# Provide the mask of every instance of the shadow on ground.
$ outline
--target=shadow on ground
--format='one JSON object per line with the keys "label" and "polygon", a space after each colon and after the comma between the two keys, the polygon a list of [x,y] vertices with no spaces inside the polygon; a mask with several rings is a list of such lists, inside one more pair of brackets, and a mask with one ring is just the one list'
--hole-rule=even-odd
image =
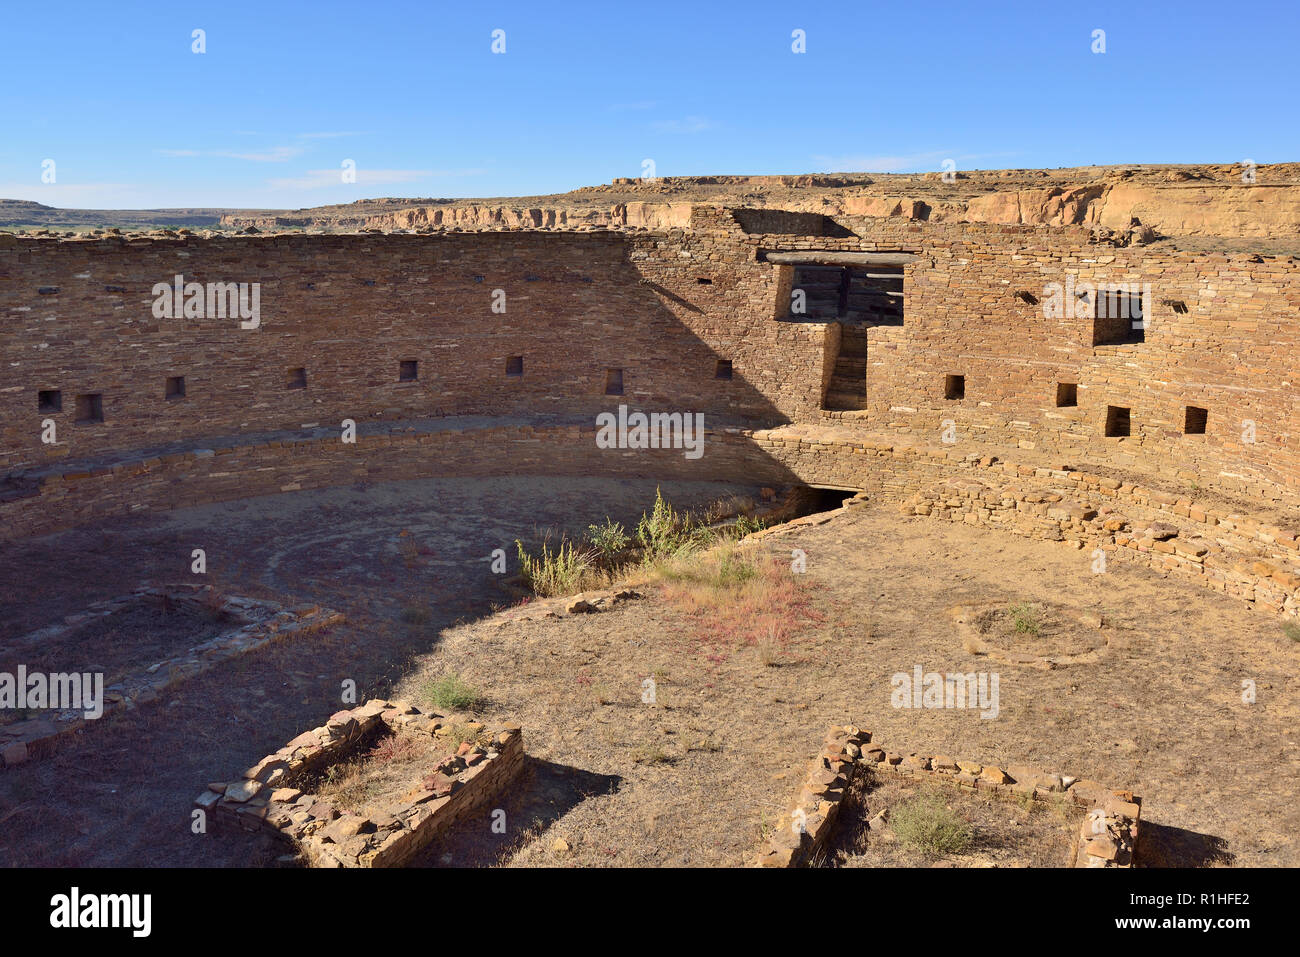
{"label": "shadow on ground", "polygon": [[1227,842],[1220,837],[1142,820],[1140,824],[1141,834],[1139,852],[1136,862],[1136,867],[1153,868],[1221,867],[1233,865],[1236,856],[1227,850]]}
{"label": "shadow on ground", "polygon": [[[528,757],[519,775],[495,804],[459,822],[453,834],[434,842],[410,867],[482,867],[500,864],[519,848],[590,797],[617,793],[622,781],[618,775],[594,773],[570,766]],[[563,856],[557,852],[555,861],[562,864]]]}

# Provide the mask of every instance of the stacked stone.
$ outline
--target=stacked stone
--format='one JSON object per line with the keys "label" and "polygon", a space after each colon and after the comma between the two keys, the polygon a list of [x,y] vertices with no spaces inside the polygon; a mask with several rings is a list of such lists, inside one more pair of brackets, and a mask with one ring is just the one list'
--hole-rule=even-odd
{"label": "stacked stone", "polygon": [[[1300,458],[1286,430],[1294,411],[1287,364],[1298,339],[1291,317],[1300,305],[1300,265],[1294,258],[1100,246],[1089,227],[912,221],[906,200],[889,199],[870,216],[828,217],[804,212],[685,204],[623,204],[580,212],[509,206],[379,209],[354,225],[426,229],[459,218],[505,232],[197,237],[165,229],[152,238],[28,239],[0,234],[0,270],[12,319],[1,335],[6,353],[24,356],[0,402],[0,468],[39,469],[61,456],[135,451],[182,439],[195,451],[211,436],[378,415],[413,419],[437,413],[503,415],[604,409],[603,366],[628,367],[629,391],[658,406],[743,415],[754,422],[818,420],[836,357],[836,323],[781,322],[788,317],[791,267],[768,262],[768,251],[917,253],[905,269],[906,324],[868,329],[868,418],[898,435],[933,435],[938,422],[951,415],[962,435],[1013,448],[1098,458],[1273,501],[1300,489]],[[1145,343],[1095,346],[1091,315],[1050,318],[1023,297],[1067,276],[1095,285],[1153,282]],[[152,287],[174,276],[181,260],[195,279],[263,283],[268,324],[252,336],[233,323],[152,319]],[[71,406],[50,411],[63,436],[54,446],[41,442],[37,391],[104,394],[105,421],[76,423]],[[485,322],[494,284],[530,284],[526,319]],[[449,347],[459,360],[418,381],[401,380],[389,363],[400,354],[432,364]],[[542,231],[567,217],[654,225],[652,232]],[[164,372],[185,373],[191,392],[162,410],[156,388],[133,387]],[[598,363],[564,345],[600,320],[603,357]],[[1106,407],[1132,408],[1133,436],[1105,436]],[[310,390],[284,390],[284,366],[310,365]],[[948,370],[966,377],[969,399],[946,401],[942,379]],[[1210,411],[1208,433],[1184,435],[1188,404]],[[526,353],[529,373],[505,383],[504,358]],[[737,380],[724,387],[712,375],[717,356],[733,359]],[[1056,382],[1076,384],[1079,406],[1055,406]],[[1244,420],[1260,423],[1261,441],[1242,443],[1236,433]],[[355,318],[373,313],[390,318],[381,335]],[[311,342],[312,354],[285,354],[285,342]],[[434,345],[428,330],[430,301],[439,302]],[[832,225],[854,227],[858,235],[826,236]]]}
{"label": "stacked stone", "polygon": [[826,737],[822,753],[814,760],[794,806],[778,821],[774,835],[754,863],[763,867],[795,867],[804,865],[824,852],[834,832],[841,804],[856,771],[863,746],[872,741],[870,732],[851,726],[837,726],[831,728]]}
{"label": "stacked stone", "polygon": [[994,455],[901,445],[842,427],[794,426],[751,433],[756,447],[808,483],[867,488],[897,502],[904,513],[1012,531],[1028,537],[1064,542],[1076,548],[1098,548],[1159,568],[1188,574],[1194,581],[1237,597],[1264,611],[1289,616],[1300,615],[1300,535],[1297,530],[1197,502],[1192,498],[1069,468],[1052,468],[1007,462]]}
{"label": "stacked stone", "polygon": [[1123,793],[1117,792],[1086,813],[1079,832],[1074,862],[1076,867],[1099,868],[1132,868],[1139,828],[1140,804],[1136,799],[1126,801]]}
{"label": "stacked stone", "polygon": [[766,867],[796,867],[808,864],[824,853],[834,835],[843,797],[857,775],[868,769],[990,793],[998,797],[1028,799],[1046,803],[1068,802],[1077,807],[1089,809],[1083,824],[1085,835],[1072,850],[1072,858],[1079,867],[1131,867],[1136,849],[1141,800],[1128,791],[1111,789],[1098,782],[1020,765],[1002,766],[952,758],[948,755],[888,750],[872,743],[871,733],[850,725],[832,727],[826,737],[823,752],[814,760],[794,806],[779,820],[775,834],[764,845],[754,863]]}
{"label": "stacked stone", "polygon": [[197,450],[54,465],[25,477],[21,495],[0,499],[0,540],[45,533],[105,518],[276,493],[365,482],[394,481],[420,475],[482,476],[525,473],[567,475],[653,476],[660,479],[761,481],[776,485],[789,484],[789,472],[757,451],[749,434],[741,430],[706,430],[704,456],[692,461],[676,448],[613,455],[597,447],[593,419],[583,419],[581,424],[554,425],[446,418],[359,426],[356,444],[342,444],[335,428],[291,435],[248,435]]}
{"label": "stacked stone", "polygon": [[[447,829],[492,801],[521,769],[524,756],[522,734],[517,726],[490,730],[480,723],[422,710],[407,703],[374,698],[363,705],[333,714],[324,725],[302,734],[249,769],[237,781],[212,783],[193,803],[211,814],[213,824],[265,831],[293,844],[314,867],[401,867]],[[343,809],[298,787],[311,775],[349,757],[384,734],[397,732],[446,738],[450,755],[411,783],[412,789],[380,814],[369,817]],[[452,740],[455,727],[470,731],[474,741]]]}
{"label": "stacked stone", "polygon": [[[1129,558],[1157,568],[1182,572],[1201,578],[1206,585],[1242,599],[1269,613],[1293,615],[1300,613],[1300,569],[1294,564],[1293,551],[1285,542],[1295,542],[1294,537],[1275,528],[1257,533],[1253,541],[1244,537],[1232,519],[1219,520],[1213,511],[1183,506],[1188,525],[1180,526],[1161,519],[1129,518],[1111,507],[1070,500],[1063,491],[1030,489],[1020,485],[993,487],[962,479],[947,479],[929,486],[905,499],[899,510],[908,514],[1007,530],[1026,537],[1065,542],[1077,548],[1098,547],[1112,553],[1121,548]],[[1149,511],[1151,507],[1138,505],[1138,511]]]}
{"label": "stacked stone", "polygon": [[[211,585],[184,583],[162,587],[144,586],[120,597],[96,603],[56,623],[16,639],[18,645],[33,645],[75,631],[96,618],[105,617],[141,601],[172,604],[219,614],[234,626],[181,654],[155,663],[104,688],[103,715],[155,700],[167,689],[205,671],[219,663],[288,636],[312,632],[344,621],[342,613],[312,604],[288,608],[274,601],[219,595]],[[52,753],[61,737],[84,726],[84,711],[65,710],[0,726],[0,767],[10,767]]]}

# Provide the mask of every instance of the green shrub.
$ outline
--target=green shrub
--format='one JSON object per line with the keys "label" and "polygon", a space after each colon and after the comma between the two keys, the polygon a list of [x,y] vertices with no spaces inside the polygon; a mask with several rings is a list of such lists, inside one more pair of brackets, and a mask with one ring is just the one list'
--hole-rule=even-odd
{"label": "green shrub", "polygon": [[456,672],[449,672],[439,678],[430,680],[423,685],[422,694],[429,703],[438,708],[461,711],[474,711],[484,703],[484,696],[479,690],[464,682]]}
{"label": "green shrub", "polygon": [[1038,635],[1040,628],[1037,610],[1030,603],[1019,603],[1009,606],[1008,612],[1012,619],[1014,630],[1020,634]]}
{"label": "green shrub", "polygon": [[539,596],[548,597],[575,593],[582,590],[583,583],[593,569],[591,552],[579,549],[572,543],[562,539],[557,549],[552,553],[548,542],[544,541],[537,556],[530,555],[521,541],[516,541],[522,576],[530,588]]}
{"label": "green shrub", "polygon": [[1282,626],[1284,634],[1293,641],[1300,642],[1300,623],[1293,621],[1289,621]]}
{"label": "green shrub", "polygon": [[636,541],[643,551],[643,561],[647,564],[654,564],[666,559],[681,555],[709,543],[714,538],[708,529],[694,523],[689,514],[680,513],[662,497],[661,490],[657,488],[654,506],[648,515],[643,513],[636,530]]}
{"label": "green shrub", "polygon": [[607,517],[602,525],[589,525],[587,540],[602,560],[608,563],[620,552],[627,548],[630,540],[622,524],[614,522]]}
{"label": "green shrub", "polygon": [[929,855],[958,854],[968,849],[973,841],[973,831],[969,824],[948,808],[940,796],[933,794],[920,794],[902,802],[890,811],[889,826],[902,844]]}

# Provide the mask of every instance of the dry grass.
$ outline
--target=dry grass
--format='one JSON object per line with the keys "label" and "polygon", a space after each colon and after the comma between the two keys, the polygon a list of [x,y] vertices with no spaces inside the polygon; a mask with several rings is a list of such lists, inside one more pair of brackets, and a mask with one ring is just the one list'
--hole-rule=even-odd
{"label": "dry grass", "polygon": [[1083,811],[1063,802],[1047,804],[1033,801],[1009,800],[935,781],[921,782],[870,773],[860,776],[850,789],[825,864],[852,867],[1066,867]]}
{"label": "dry grass", "polygon": [[943,795],[927,790],[899,803],[890,814],[889,823],[894,833],[904,845],[927,855],[960,854],[969,848],[973,839],[973,829],[949,807]]}
{"label": "dry grass", "polygon": [[802,628],[825,620],[814,607],[812,594],[800,577],[792,574],[785,562],[764,554],[744,550],[730,543],[656,565],[648,579],[659,586],[666,603],[695,621],[697,637],[723,647],[759,646],[764,665],[773,665],[793,635]]}
{"label": "dry grass", "polygon": [[[711,622],[667,603],[658,587],[607,612],[515,623],[472,619],[509,595],[473,561],[407,570],[393,540],[406,525],[440,554],[461,554],[466,542],[512,541],[540,522],[578,533],[607,512],[630,527],[653,486],[640,480],[424,480],[271,496],[117,523],[101,542],[93,529],[14,544],[0,555],[0,580],[24,583],[2,593],[0,635],[9,639],[150,579],[170,580],[178,550],[197,540],[230,556],[225,586],[238,595],[312,601],[346,610],[350,620],[329,633],[280,641],[190,680],[160,701],[96,722],[53,756],[0,776],[0,805],[16,810],[0,827],[0,863],[69,866],[248,866],[272,862],[282,849],[241,831],[198,839],[172,820],[204,786],[260,759],[336,708],[340,680],[356,679],[359,697],[417,698],[423,682],[451,672],[491,695],[484,722],[512,721],[524,727],[531,775],[510,793],[510,833],[467,828],[453,862],[595,866],[742,865],[753,855],[761,828],[782,813],[831,723],[865,723],[884,743],[979,760],[1028,763],[1133,789],[1144,797],[1143,861],[1176,866],[1296,864],[1299,821],[1291,777],[1277,770],[1294,749],[1300,644],[1284,635],[1277,620],[1179,578],[1115,561],[1106,576],[1092,576],[1086,556],[1062,546],[865,507],[764,541],[787,559],[794,544],[810,555],[794,598],[812,595],[826,622],[809,621],[784,647],[779,667],[765,667],[758,644],[717,662],[702,642]],[[1050,619],[1107,603],[1115,610],[1112,643],[1094,665],[1043,670],[1002,666],[1001,713],[984,722],[971,711],[892,709],[890,675],[918,663],[944,672],[981,670],[983,660],[964,653],[947,610],[955,602],[1005,605],[1024,599],[1047,610],[1041,640],[1051,635]],[[1055,824],[1051,811],[1024,812],[1013,803],[985,810],[1009,837],[995,861],[1023,859],[1022,827]],[[664,488],[701,506],[719,494],[704,483]],[[430,607],[434,619],[418,633],[399,618],[410,604]],[[1267,692],[1243,705],[1240,681],[1248,676]],[[659,705],[642,703],[642,681],[654,674]],[[638,764],[635,748],[674,759]],[[896,844],[900,864],[915,866],[921,858]],[[550,849],[560,835],[573,846],[561,859]],[[980,846],[962,857],[971,865],[992,854]]]}
{"label": "dry grass", "polygon": [[1076,610],[1072,613],[1051,603],[1023,601],[1012,602],[1008,606],[990,608],[975,615],[971,623],[982,637],[997,647],[1036,655],[1081,654],[1092,650],[1102,643],[1096,629],[1081,626]]}
{"label": "dry grass", "polygon": [[378,811],[384,802],[398,799],[416,785],[456,748],[455,736],[434,738],[428,735],[393,733],[384,735],[368,750],[325,769],[318,783],[309,789],[322,798],[336,804],[342,809],[368,814]]}

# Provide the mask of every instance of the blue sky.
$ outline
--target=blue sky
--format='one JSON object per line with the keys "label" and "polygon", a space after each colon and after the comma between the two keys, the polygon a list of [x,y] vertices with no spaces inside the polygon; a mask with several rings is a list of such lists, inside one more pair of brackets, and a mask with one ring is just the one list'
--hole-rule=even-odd
{"label": "blue sky", "polygon": [[[1300,4],[1200,2],[1034,3],[676,3],[310,2],[3,2],[0,12],[0,59],[7,79],[1,88],[0,197],[95,208],[210,206],[296,208],[377,196],[507,196],[556,192],[642,173],[642,160],[653,159],[657,175],[937,170],[950,157],[958,169],[1127,163],[1300,161],[1300,125],[1295,104]],[[505,30],[505,54],[491,53],[494,29]],[[807,53],[791,52],[795,29],[805,30]],[[1092,53],[1093,30],[1105,30],[1106,53]],[[206,53],[192,53],[194,29],[205,30]],[[42,162],[55,160],[55,183],[42,183]],[[356,163],[356,183],[342,182],[343,161]]]}

